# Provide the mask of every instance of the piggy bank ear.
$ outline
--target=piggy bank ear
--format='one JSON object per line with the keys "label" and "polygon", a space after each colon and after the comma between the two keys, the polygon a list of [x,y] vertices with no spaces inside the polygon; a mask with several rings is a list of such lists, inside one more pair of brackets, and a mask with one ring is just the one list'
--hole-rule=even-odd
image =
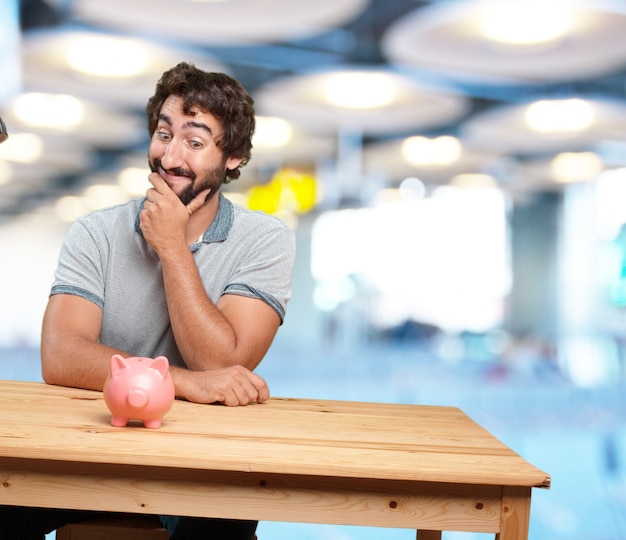
{"label": "piggy bank ear", "polygon": [[111,357],[110,364],[110,368],[111,374],[115,374],[119,370],[125,369],[129,366],[124,357],[119,354],[115,354]]}
{"label": "piggy bank ear", "polygon": [[149,367],[158,371],[161,375],[164,380],[167,375],[169,368],[169,364],[168,359],[164,356],[159,356],[150,362]]}

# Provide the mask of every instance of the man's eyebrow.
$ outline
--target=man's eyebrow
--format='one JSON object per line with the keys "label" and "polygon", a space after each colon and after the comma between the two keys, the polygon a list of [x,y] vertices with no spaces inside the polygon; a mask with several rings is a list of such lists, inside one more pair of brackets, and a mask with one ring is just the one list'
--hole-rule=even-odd
{"label": "man's eyebrow", "polygon": [[[212,135],[213,133],[210,127],[203,123],[190,120],[183,125],[183,128],[197,128],[202,129],[206,131]],[[171,127],[173,123],[171,119],[168,115],[161,113],[158,118],[162,121],[166,123]]]}
{"label": "man's eyebrow", "polygon": [[158,117],[158,118],[159,121],[163,121],[169,125],[170,126],[172,125],[172,121],[170,117],[168,115],[161,113],[160,113]]}
{"label": "man's eyebrow", "polygon": [[213,133],[210,127],[207,125],[203,123],[192,121],[187,121],[183,126],[183,128],[197,128],[202,129],[206,131],[210,134],[212,135]]}

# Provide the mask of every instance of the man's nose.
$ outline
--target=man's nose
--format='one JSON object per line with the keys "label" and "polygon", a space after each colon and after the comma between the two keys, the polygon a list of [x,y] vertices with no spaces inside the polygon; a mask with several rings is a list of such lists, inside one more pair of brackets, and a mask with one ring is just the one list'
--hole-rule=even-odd
{"label": "man's nose", "polygon": [[162,166],[166,169],[171,169],[181,167],[183,163],[182,155],[183,155],[181,143],[175,139],[172,139],[165,147],[164,152],[161,158]]}

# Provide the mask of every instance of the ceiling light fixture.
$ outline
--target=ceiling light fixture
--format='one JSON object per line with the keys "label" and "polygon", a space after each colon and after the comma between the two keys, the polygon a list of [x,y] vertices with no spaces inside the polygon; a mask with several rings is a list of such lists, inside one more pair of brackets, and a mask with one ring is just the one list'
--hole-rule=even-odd
{"label": "ceiling light fixture", "polygon": [[390,104],[396,98],[396,91],[393,81],[386,74],[373,72],[348,72],[331,74],[324,86],[324,96],[329,103],[335,106],[353,109],[369,109],[383,107]]}
{"label": "ceiling light fixture", "polygon": [[79,217],[87,213],[90,210],[83,197],[69,196],[64,196],[58,199],[55,204],[55,212],[58,218],[63,222],[72,223]]}
{"label": "ceiling light fixture", "polygon": [[256,148],[277,148],[287,145],[290,141],[293,134],[293,130],[290,124],[285,120],[277,117],[257,116],[256,121],[256,127],[253,139],[253,146]]}
{"label": "ceiling light fixture", "polygon": [[40,158],[43,151],[43,143],[40,137],[34,134],[28,133],[18,133],[11,136],[4,145],[0,146],[0,159],[22,163],[34,163]]}
{"label": "ceiling light fixture", "polygon": [[130,198],[128,193],[119,185],[99,184],[94,184],[89,186],[84,190],[83,197],[91,209],[99,209],[127,202]]}
{"label": "ceiling light fixture", "polygon": [[374,195],[372,202],[372,206],[377,207],[384,205],[398,203],[406,199],[404,199],[402,191],[398,188],[384,188],[377,191]]}
{"label": "ceiling light fixture", "polygon": [[413,165],[420,166],[444,166],[455,162],[461,156],[462,150],[462,146],[460,142],[457,138],[450,136],[441,136],[431,139],[421,136],[412,136],[404,140],[401,147],[402,154],[407,161]]}
{"label": "ceiling light fixture", "polygon": [[563,37],[568,33],[571,23],[571,13],[562,2],[550,2],[534,0],[512,0],[508,1],[494,2],[486,10],[481,18],[480,27],[483,34],[487,39],[500,43],[511,45],[534,45],[554,41]]}
{"label": "ceiling light fixture", "polygon": [[476,189],[493,188],[497,186],[495,179],[491,175],[482,173],[462,173],[456,175],[451,179],[450,184],[455,187],[467,189]]}
{"label": "ceiling light fixture", "polygon": [[150,169],[147,167],[143,168],[139,167],[126,167],[118,174],[117,181],[118,185],[123,188],[126,192],[132,196],[137,196],[145,194],[147,190],[151,187],[148,177],[150,173]]}
{"label": "ceiling light fixture", "polygon": [[80,123],[84,115],[84,108],[81,102],[73,96],[61,94],[57,95],[34,92],[20,95],[16,98],[14,104],[14,113],[20,121],[30,126],[45,127],[63,130],[74,127]]}
{"label": "ceiling light fixture", "polygon": [[90,36],[77,39],[72,42],[67,52],[67,59],[70,66],[81,73],[104,78],[120,78],[136,76],[142,73],[146,68],[148,61],[145,47],[133,40],[106,36]]}
{"label": "ceiling light fixture", "polygon": [[0,186],[8,184],[11,179],[12,173],[12,169],[11,165],[7,162],[0,160]]}
{"label": "ceiling light fixture", "polygon": [[550,170],[555,181],[559,183],[566,183],[590,181],[595,178],[603,171],[604,167],[602,160],[598,155],[593,152],[564,152],[557,155],[550,163]]}
{"label": "ceiling light fixture", "polygon": [[528,126],[535,131],[546,134],[557,133],[572,133],[584,131],[591,126],[594,120],[594,110],[591,104],[583,99],[574,98],[559,100],[540,100],[528,106],[525,115]]}

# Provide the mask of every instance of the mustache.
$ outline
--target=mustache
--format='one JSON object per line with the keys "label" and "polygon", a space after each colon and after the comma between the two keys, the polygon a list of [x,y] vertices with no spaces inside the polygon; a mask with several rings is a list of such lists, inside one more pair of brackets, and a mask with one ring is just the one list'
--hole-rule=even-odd
{"label": "mustache", "polygon": [[191,180],[195,180],[196,176],[192,171],[182,168],[165,169],[162,164],[160,159],[155,159],[153,163],[150,163],[150,168],[152,172],[158,172],[161,170],[176,176],[184,176],[190,178]]}

